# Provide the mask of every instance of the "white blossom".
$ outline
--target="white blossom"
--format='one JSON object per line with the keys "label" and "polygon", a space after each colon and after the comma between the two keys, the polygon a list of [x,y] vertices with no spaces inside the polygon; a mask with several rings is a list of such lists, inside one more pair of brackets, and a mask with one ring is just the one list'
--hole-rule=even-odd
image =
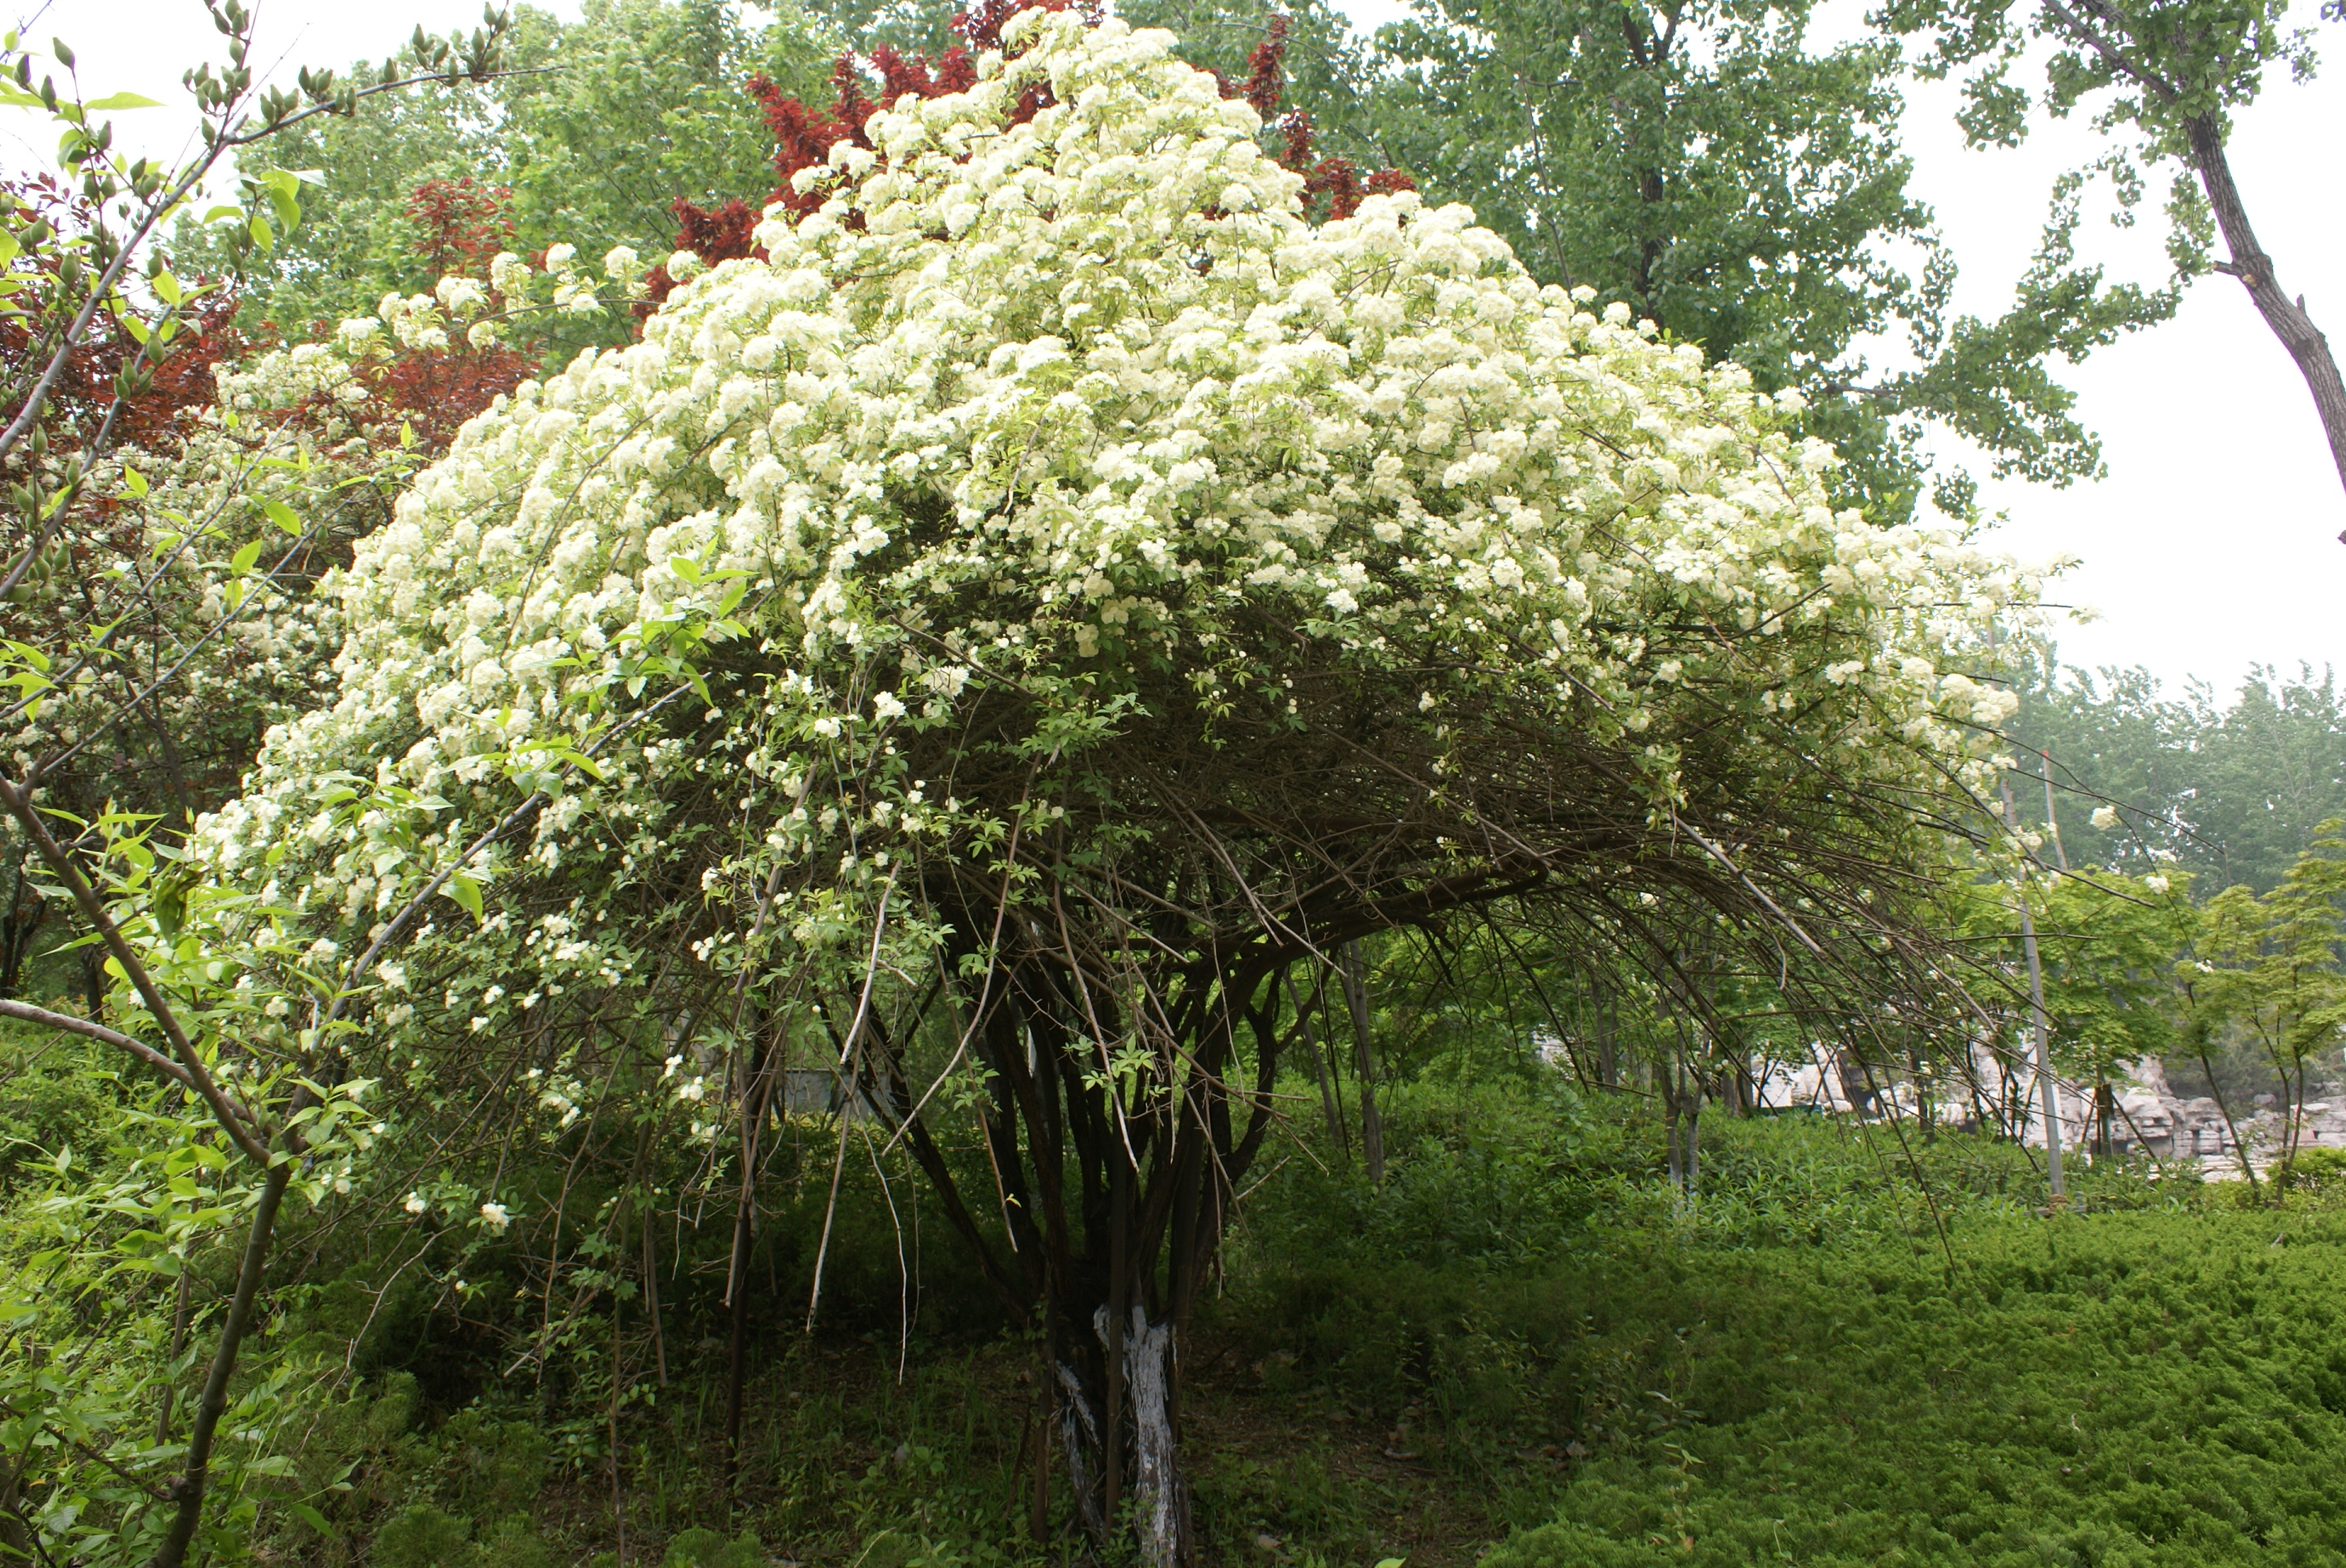
{"label": "white blossom", "polygon": [[[1987,680],[1940,675],[1978,657],[1984,623],[2025,624],[2040,578],[1936,525],[1879,526],[1832,499],[1831,445],[1787,432],[1788,402],[1754,391],[1749,372],[1658,341],[1627,305],[1537,284],[1469,210],[1403,192],[1369,197],[1344,220],[1311,223],[1297,175],[1259,154],[1255,114],[1175,56],[1168,34],[1028,12],[1018,58],[990,54],[966,93],[882,108],[831,167],[801,178],[825,203],[807,218],[775,208],[756,232],[762,254],[707,268],[686,251],[665,262],[676,288],[629,345],[581,354],[473,418],[321,593],[340,643],[331,697],[273,728],[240,797],[199,820],[189,850],[214,876],[253,893],[278,884],[309,921],[356,934],[456,866],[464,846],[625,705],[660,697],[634,675],[656,636],[729,640],[772,677],[707,720],[732,750],[703,756],[648,728],[568,774],[532,828],[483,851],[433,904],[491,954],[466,984],[425,969],[444,1007],[386,1009],[383,1028],[484,1033],[505,988],[555,1004],[566,987],[642,983],[626,947],[592,926],[522,937],[531,889],[559,885],[587,855],[638,866],[678,780],[713,780],[756,821],[740,844],[821,873],[780,879],[761,929],[811,946],[852,928],[856,902],[954,825],[965,804],[837,783],[852,762],[1033,676],[1072,690],[1147,658],[1193,669],[1203,703],[1236,701],[1220,672],[1241,623],[1288,626],[1328,665],[1377,666],[1398,638],[1441,647],[1443,668],[1514,667],[1587,712],[1597,741],[1647,759],[1657,811],[1672,804],[1674,725],[1693,690],[1771,716],[1813,714],[1821,763],[1907,787],[1947,776],[1994,793],[1983,733],[2011,696]],[[763,877],[716,862],[693,868],[729,934],[692,944],[712,967],[741,960]],[[445,341],[457,290],[382,300],[375,317],[397,342]],[[546,252],[556,309],[604,310],[567,245]],[[346,356],[272,366],[278,386],[354,384]],[[500,299],[525,297],[530,270],[508,254],[489,268]],[[327,807],[322,779],[372,781],[364,811]],[[1058,107],[1013,122],[1028,87],[1047,79]],[[480,927],[452,901],[460,887],[484,895]]]}

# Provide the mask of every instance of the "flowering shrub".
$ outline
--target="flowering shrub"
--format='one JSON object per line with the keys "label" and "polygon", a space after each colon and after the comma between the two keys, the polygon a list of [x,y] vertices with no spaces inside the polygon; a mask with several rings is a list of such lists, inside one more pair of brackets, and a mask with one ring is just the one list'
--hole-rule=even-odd
{"label": "flowering shrub", "polygon": [[[586,353],[471,420],[331,585],[346,628],[334,700],[274,731],[243,796],[202,820],[191,850],[216,887],[190,919],[216,943],[361,989],[362,1052],[417,1084],[492,1052],[534,1071],[548,1136],[571,1125],[598,1073],[694,1138],[717,1137],[711,1098],[734,1104],[748,1170],[777,1051],[816,1049],[891,1119],[942,1185],[910,1072],[984,1064],[945,1105],[992,1094],[1007,1180],[1056,1190],[1056,1139],[1075,1138],[1107,1224],[1138,1226],[1132,1278],[1047,1296],[1080,1508],[1098,1529],[1115,1506],[1082,1478],[1106,1353],[1135,1356],[1128,1386],[1151,1386],[1270,1116],[1281,975],[1325,943],[1490,900],[1550,900],[1634,947],[1662,891],[1679,891],[1854,962],[1896,938],[1888,891],[1933,868],[1914,809],[1991,778],[1983,732],[2010,700],[1964,670],[1990,616],[2029,616],[2035,579],[1945,532],[1877,527],[1826,501],[1832,451],[1782,433],[1789,405],[1612,309],[1533,282],[1467,209],[1365,190],[1351,215],[1311,221],[1308,178],[1262,151],[1258,107],[1171,57],[1167,35],[1032,11],[972,62],[964,91],[903,94],[796,174],[739,260],[669,259],[675,288],[630,347]],[[1018,1262],[988,1267],[1021,1314],[1074,1243],[1069,1218],[1010,1205]],[[372,332],[437,342],[508,290],[491,281],[386,305]],[[1143,1423],[1134,1465],[1152,1556],[1184,1529],[1169,1438]],[[602,308],[561,248],[547,255],[560,308]],[[944,989],[965,1022],[938,1038],[927,1003]],[[1255,1021],[1256,1064],[1239,1071],[1239,1014]]]}
{"label": "flowering shrub", "polygon": [[[974,678],[1100,660],[1100,675],[1158,654],[1188,659],[1243,600],[1274,605],[1330,647],[1372,660],[1397,632],[1439,629],[1465,652],[1507,646],[1555,690],[1586,690],[1605,728],[1642,735],[1679,688],[1731,676],[1770,709],[1827,700],[1848,711],[1854,756],[1885,737],[1954,758],[2005,700],[1935,658],[2030,582],[1942,532],[1874,529],[1821,504],[1829,448],[1788,445],[1737,370],[1648,341],[1617,309],[1603,321],[1528,281],[1463,208],[1428,211],[1409,194],[1369,199],[1359,216],[1313,229],[1294,211],[1300,181],[1254,149],[1252,111],[1167,56],[1161,38],[1046,18],[1044,46],[961,94],[874,117],[879,153],[844,144],[798,185],[837,192],[803,223],[765,222],[766,262],[732,262],[691,284],[630,349],[587,356],[482,416],[419,483],[336,588],[355,625],[340,702],[293,725],[267,755],[255,796],[208,823],[204,838],[230,866],[273,837],[252,830],[262,803],[303,795],[317,769],[369,757],[421,790],[479,784],[518,735],[575,745],[643,629],[754,597],[756,635],[808,671],[776,684],[806,741],[887,723],[909,708],[947,718]],[[1029,613],[921,634],[915,610],[1015,581]],[[1860,632],[1851,657],[1815,669],[1765,655],[1811,625]],[[1037,79],[1081,97],[1045,122],[990,126]],[[1719,626],[1680,646],[1658,612],[1700,606]],[[947,510],[908,553],[906,497],[919,491]],[[1208,662],[1200,689],[1224,698],[1245,676]],[[865,692],[884,656],[904,678]],[[648,781],[627,762],[613,789]]]}

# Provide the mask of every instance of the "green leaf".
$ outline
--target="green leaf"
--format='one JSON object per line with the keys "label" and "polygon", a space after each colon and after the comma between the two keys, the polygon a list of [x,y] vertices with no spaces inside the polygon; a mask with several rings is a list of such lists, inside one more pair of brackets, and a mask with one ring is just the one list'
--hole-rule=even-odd
{"label": "green leaf", "polygon": [[146,497],[149,491],[149,484],[137,469],[126,464],[124,471],[124,486],[129,496],[135,499]]}
{"label": "green leaf", "polygon": [[273,249],[275,235],[265,217],[257,213],[250,216],[248,229],[255,245],[264,250]]}
{"label": "green leaf", "polygon": [[185,296],[183,289],[174,275],[169,270],[166,270],[157,273],[150,280],[150,284],[158,297],[168,304],[176,305],[181,303]]}
{"label": "green leaf", "polygon": [[447,888],[448,894],[472,914],[478,921],[484,918],[482,896],[477,883],[466,876],[457,874],[451,877]]}
{"label": "green leaf", "polygon": [[298,537],[305,531],[298,515],[283,502],[274,499],[263,501],[263,510],[269,520],[286,534]]}
{"label": "green leaf", "polygon": [[288,172],[280,170],[270,172],[264,181],[273,209],[280,225],[288,231],[297,227],[301,219],[301,209],[298,195],[300,181]]}
{"label": "green leaf", "polygon": [[257,562],[263,542],[256,538],[240,548],[231,558],[230,570],[240,575],[250,571]]}
{"label": "green leaf", "polygon": [[323,1514],[312,1506],[305,1502],[296,1501],[287,1503],[288,1511],[318,1533],[331,1537],[337,1533]]}
{"label": "green leaf", "polygon": [[162,107],[160,102],[139,94],[125,91],[116,93],[102,98],[90,101],[85,106],[88,110],[108,112]]}

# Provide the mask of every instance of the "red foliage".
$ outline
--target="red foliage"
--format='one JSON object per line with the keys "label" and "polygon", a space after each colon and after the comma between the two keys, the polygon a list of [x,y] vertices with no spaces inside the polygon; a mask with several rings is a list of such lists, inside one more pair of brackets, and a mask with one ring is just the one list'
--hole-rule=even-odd
{"label": "red foliage", "polygon": [[413,188],[405,203],[406,214],[418,231],[413,251],[425,259],[432,277],[457,275],[485,276],[488,262],[500,251],[510,248],[515,230],[511,188],[484,185],[468,177],[454,181],[438,178],[422,182]]}
{"label": "red foliage", "polygon": [[1342,158],[1316,158],[1316,135],[1308,114],[1300,109],[1276,116],[1285,87],[1284,60],[1290,24],[1289,16],[1275,14],[1269,21],[1264,40],[1250,55],[1249,76],[1240,84],[1220,81],[1224,98],[1243,97],[1266,122],[1274,124],[1285,140],[1279,160],[1282,167],[1305,176],[1303,193],[1308,209],[1322,197],[1327,203],[1320,217],[1330,221],[1352,216],[1364,195],[1415,189],[1413,179],[1400,170],[1385,168],[1363,176],[1355,161]]}
{"label": "red foliage", "polygon": [[1242,97],[1252,106],[1266,123],[1275,115],[1284,90],[1283,56],[1286,51],[1290,18],[1281,13],[1270,18],[1265,38],[1250,56],[1250,75],[1235,92],[1226,81],[1222,85],[1223,97]]}
{"label": "red foliage", "polygon": [[[1101,0],[983,0],[974,10],[955,15],[950,26],[962,40],[934,61],[880,45],[862,62],[851,52],[839,56],[832,74],[833,101],[826,111],[786,95],[763,75],[751,77],[746,90],[758,103],[777,144],[772,161],[778,184],[766,203],[801,216],[816,211],[827,198],[823,191],[799,192],[791,178],[805,168],[827,166],[832,149],[842,141],[869,149],[864,126],[873,113],[908,95],[928,100],[968,90],[977,81],[974,51],[1001,48],[1001,27],[1023,9],[1075,10],[1096,25],[1103,14]],[[681,199],[673,207],[681,226],[674,243],[710,263],[758,253],[750,235],[760,217],[736,199],[711,211]],[[1024,123],[1053,101],[1046,86],[1028,88],[1011,115],[1012,123]],[[662,267],[648,278],[647,308],[666,297],[674,285]],[[877,76],[879,97],[866,96],[866,85]]]}
{"label": "red foliage", "polygon": [[[500,344],[474,349],[460,339],[447,350],[402,349],[387,360],[360,367],[358,374],[380,404],[378,423],[405,422],[426,453],[442,451],[463,423],[524,380],[532,367],[527,356]],[[434,276],[485,276],[494,256],[513,247],[515,237],[512,189],[464,178],[454,180],[434,178],[417,184],[405,200],[406,214],[418,233],[413,248]]]}
{"label": "red foliage", "polygon": [[[238,357],[253,346],[234,324],[241,302],[232,293],[200,292],[182,313],[178,332],[159,356],[147,356],[154,373],[147,389],[125,400],[115,419],[112,443],[154,450],[173,444],[185,419],[214,400],[214,365]],[[140,344],[113,315],[101,311],[66,362],[49,398],[42,423],[56,440],[92,439],[117,398],[117,376],[140,356]],[[27,284],[9,298],[19,312],[0,318],[0,379],[28,383],[45,367],[61,326],[51,302],[59,300],[55,256],[20,256],[8,270]],[[0,180],[0,206],[31,209],[62,236],[87,230],[87,205],[47,175],[22,181]],[[78,293],[67,291],[67,301],[78,305]]]}
{"label": "red foliage", "polygon": [[[962,41],[933,62],[880,45],[861,63],[852,52],[840,55],[832,72],[833,101],[826,111],[786,95],[765,76],[753,76],[747,85],[775,138],[773,164],[778,182],[767,203],[802,217],[818,209],[828,197],[822,190],[798,191],[791,181],[801,169],[828,166],[831,151],[843,141],[870,150],[864,127],[872,114],[907,95],[931,99],[967,90],[976,80],[974,52],[1002,48],[1002,28],[1020,11],[1035,7],[1076,12],[1096,25],[1103,15],[1101,0],[982,0],[952,19],[951,27]],[[1285,88],[1284,59],[1291,20],[1281,13],[1270,18],[1264,41],[1250,55],[1249,76],[1240,84],[1220,83],[1224,97],[1242,97],[1285,135],[1280,164],[1305,176],[1306,203],[1325,199],[1324,218],[1349,218],[1365,194],[1415,188],[1409,177],[1394,169],[1379,170],[1363,177],[1355,162],[1341,158],[1316,158],[1310,116],[1299,110],[1274,119]],[[760,215],[737,198],[711,211],[679,198],[673,209],[681,225],[674,244],[709,263],[760,254],[752,235]],[[1023,124],[1054,101],[1046,84],[1029,86],[1009,117]],[[648,314],[674,287],[664,267],[652,271],[639,315]],[[868,97],[864,87],[876,76],[879,98]]]}
{"label": "red foliage", "polygon": [[[1102,0],[982,0],[971,10],[957,14],[950,22],[951,29],[970,47],[981,51],[1003,48],[1002,29],[1015,15],[1029,8],[1056,12],[1076,11],[1089,25],[1096,25],[1105,15]],[[1015,57],[1016,51],[1010,51],[1009,57]]]}
{"label": "red foliage", "polygon": [[[843,140],[860,139],[871,107],[862,105],[851,82],[841,95],[834,113],[827,115],[781,93],[771,81],[761,76],[751,78],[748,90],[758,100],[777,142],[772,161],[779,185],[769,199],[801,215],[816,210],[823,198],[818,193],[800,193],[791,188],[790,177],[801,169],[824,165],[831,147]],[[679,247],[698,249],[680,233]],[[849,56],[841,56],[841,70],[848,68]]]}
{"label": "red foliage", "polygon": [[749,256],[755,249],[754,229],[761,215],[737,198],[727,202],[714,211],[705,211],[682,199],[673,204],[673,211],[684,226],[678,234],[678,248],[692,249],[710,263]]}
{"label": "red foliage", "polygon": [[387,360],[360,367],[359,378],[381,405],[374,423],[392,427],[403,421],[412,430],[420,451],[429,457],[444,450],[464,421],[487,408],[496,397],[508,393],[532,372],[531,358],[505,345],[439,351],[404,350]]}

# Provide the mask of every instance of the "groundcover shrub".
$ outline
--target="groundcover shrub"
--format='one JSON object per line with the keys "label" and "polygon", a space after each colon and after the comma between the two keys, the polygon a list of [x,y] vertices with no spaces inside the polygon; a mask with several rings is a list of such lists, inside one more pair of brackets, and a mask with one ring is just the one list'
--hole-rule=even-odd
{"label": "groundcover shrub", "polygon": [[2334,1215],[2119,1213],[1973,1227],[1947,1246],[1744,1253],[1620,1272],[1616,1284],[1644,1296],[1645,1316],[1611,1331],[1647,1343],[1650,1386],[1672,1414],[1643,1438],[1604,1445],[1565,1489],[1553,1522],[1517,1533],[1488,1557],[1489,1568],[1630,1568],[1758,1563],[2203,1565],[2346,1563],[2346,1228]]}

